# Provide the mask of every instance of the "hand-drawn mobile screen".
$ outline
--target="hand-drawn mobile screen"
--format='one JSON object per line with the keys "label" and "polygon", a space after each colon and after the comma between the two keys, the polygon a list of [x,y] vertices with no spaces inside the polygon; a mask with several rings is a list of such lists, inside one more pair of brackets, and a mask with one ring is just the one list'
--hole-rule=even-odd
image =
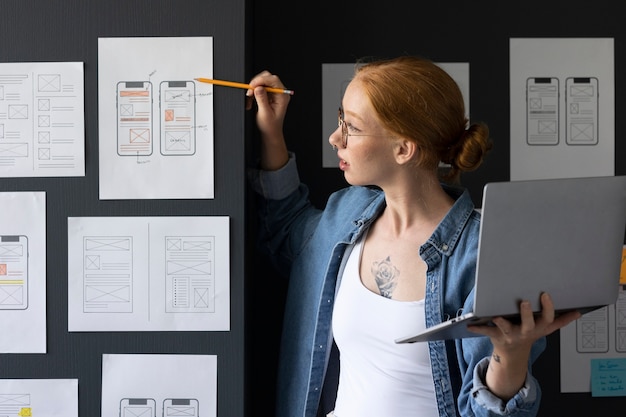
{"label": "hand-drawn mobile screen", "polygon": [[199,417],[199,405],[198,400],[194,399],[171,399],[165,399],[163,403],[163,417],[185,416],[188,417]]}
{"label": "hand-drawn mobile screen", "polygon": [[133,241],[131,236],[84,236],[83,247],[84,255],[83,274],[83,312],[88,313],[133,313]]}
{"label": "hand-drawn mobile screen", "polygon": [[557,78],[551,77],[532,77],[527,79],[526,91],[527,143],[529,145],[556,145],[559,141],[559,82]]}
{"label": "hand-drawn mobile screen", "polygon": [[152,86],[151,82],[145,81],[129,81],[117,83],[117,153],[121,156],[146,156],[151,155],[153,150],[152,125]]}
{"label": "hand-drawn mobile screen", "polygon": [[28,308],[28,241],[26,236],[20,235],[4,235],[0,237],[0,310],[19,310]]}
{"label": "hand-drawn mobile screen", "polygon": [[123,398],[120,402],[120,417],[156,417],[156,403],[154,399],[150,398]]}
{"label": "hand-drawn mobile screen", "polygon": [[195,122],[196,108],[195,85],[194,81],[164,81],[160,83],[159,101],[160,105],[160,150],[163,155],[193,155],[196,149]]}
{"label": "hand-drawn mobile screen", "polygon": [[31,398],[31,394],[25,393],[16,393],[0,392],[0,417],[19,417],[32,416]]}
{"label": "hand-drawn mobile screen", "polygon": [[166,313],[210,313],[215,311],[215,236],[166,236]]}
{"label": "hand-drawn mobile screen", "polygon": [[589,77],[571,77],[566,79],[566,143],[569,145],[594,145],[598,143],[598,82],[597,78]]}
{"label": "hand-drawn mobile screen", "polygon": [[609,313],[608,306],[606,306],[584,314],[581,318],[576,321],[576,348],[578,353],[607,353],[610,347],[609,336],[610,332],[609,323]]}

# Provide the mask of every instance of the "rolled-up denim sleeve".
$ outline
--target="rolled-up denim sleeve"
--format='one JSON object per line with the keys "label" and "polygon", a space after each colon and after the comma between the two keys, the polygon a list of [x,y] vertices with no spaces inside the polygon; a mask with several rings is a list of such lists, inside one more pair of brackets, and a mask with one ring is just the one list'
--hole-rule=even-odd
{"label": "rolled-up denim sleeve", "polygon": [[485,384],[487,370],[489,363],[489,358],[484,358],[478,363],[474,369],[473,378],[473,388],[471,393],[472,399],[478,407],[487,411],[488,415],[509,416],[534,416],[540,400],[541,392],[539,388],[538,382],[529,372],[523,386],[514,396],[506,402],[493,394]]}
{"label": "rolled-up denim sleeve", "polygon": [[280,200],[285,198],[296,190],[300,184],[299,174],[298,174],[295,154],[290,152],[288,161],[284,166],[277,170],[273,171],[267,171],[254,168],[249,169],[247,173],[250,184],[253,190],[262,196],[266,199],[275,200]]}

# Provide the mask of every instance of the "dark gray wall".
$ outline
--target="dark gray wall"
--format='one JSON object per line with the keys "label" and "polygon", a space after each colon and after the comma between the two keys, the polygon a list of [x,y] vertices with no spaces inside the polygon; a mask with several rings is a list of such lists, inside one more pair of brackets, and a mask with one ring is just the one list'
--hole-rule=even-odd
{"label": "dark gray wall", "polygon": [[[450,1],[434,2],[394,0],[378,1],[346,0],[302,3],[290,0],[254,0],[252,74],[267,69],[279,75],[287,87],[297,91],[291,101],[285,127],[289,148],[298,155],[301,178],[310,186],[313,201],[323,206],[329,193],[346,185],[339,169],[322,168],[320,142],[322,128],[321,63],[349,63],[366,56],[389,57],[404,54],[422,55],[439,62],[470,62],[470,75],[472,120],[484,120],[489,124],[495,147],[480,170],[463,176],[462,183],[469,188],[476,203],[482,198],[482,187],[488,181],[509,180],[509,39],[520,37],[609,37],[615,39],[616,175],[626,175],[626,142],[623,138],[625,130],[622,114],[625,110],[620,98],[626,94],[624,81],[626,26],[616,3],[606,0],[586,2],[580,0],[562,1]],[[593,398],[588,394],[560,394],[559,336],[549,336],[549,347],[534,368],[542,383],[544,395],[540,417],[566,416],[585,417],[597,415],[600,408],[605,416],[622,416],[626,407],[626,398]],[[278,344],[276,333],[282,319],[282,306],[285,284],[278,280],[262,259],[256,259],[257,280],[249,285],[255,292],[258,305],[250,300],[250,308],[264,314],[261,318],[249,320],[251,338],[275,350]],[[277,354],[262,357],[252,352],[254,365],[265,384],[273,375]],[[273,405],[271,396],[252,396],[256,409],[270,410]],[[276,323],[268,330],[267,323]]]}
{"label": "dark gray wall", "polygon": [[[146,200],[102,201],[98,200],[98,93],[97,89],[98,37],[181,36],[212,36],[214,51],[214,77],[242,81],[245,77],[245,0],[1,0],[0,5],[0,62],[84,61],[85,102],[86,176],[78,178],[0,178],[0,191],[47,191],[47,354],[0,354],[0,378],[79,378],[79,413],[81,417],[100,417],[101,397],[101,358],[103,353],[211,354],[218,357],[217,415],[236,417],[244,416],[244,352],[244,189],[244,115],[242,90],[215,88],[214,95],[215,198],[211,200]],[[67,333],[67,216],[165,216],[226,215],[230,216],[231,252],[231,332],[159,332]]]}

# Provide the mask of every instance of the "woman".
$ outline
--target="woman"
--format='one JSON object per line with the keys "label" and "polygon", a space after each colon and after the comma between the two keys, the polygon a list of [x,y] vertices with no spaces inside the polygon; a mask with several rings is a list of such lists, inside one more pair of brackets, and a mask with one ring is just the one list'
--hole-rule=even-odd
{"label": "woman", "polygon": [[394,416],[536,416],[542,391],[531,373],[531,365],[545,347],[545,336],[579,317],[576,312],[556,318],[549,294],[542,295],[542,313],[535,318],[527,300],[520,303],[521,323],[517,324],[497,317],[493,326],[474,326],[479,338],[396,345],[394,339],[438,323],[461,310],[471,310],[480,218],[467,190],[441,183],[437,172],[441,161],[449,165],[448,180],[458,180],[460,173],[478,168],[491,145],[486,125],[477,123],[468,126],[461,92],[455,82],[433,62],[417,57],[406,56],[359,65],[345,92],[338,116],[338,126],[328,140],[337,152],[339,166],[350,186],[331,195],[323,211],[310,204],[307,187],[299,181],[294,155],[287,150],[283,134],[283,123],[290,98],[287,94],[268,94],[264,87],[285,88],[277,76],[265,71],[253,78],[248,96],[257,100],[256,122],[261,134],[260,169],[251,170],[252,185],[261,197],[259,234],[263,249],[290,280],[287,298],[279,368],[277,416],[316,416],[332,343],[336,342],[340,352],[339,385],[333,415],[337,417]]}

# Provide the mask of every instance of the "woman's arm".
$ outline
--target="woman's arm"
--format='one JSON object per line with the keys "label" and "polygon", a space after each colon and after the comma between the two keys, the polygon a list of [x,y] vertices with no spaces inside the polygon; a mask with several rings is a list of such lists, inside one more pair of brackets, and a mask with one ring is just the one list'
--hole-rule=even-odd
{"label": "woman's arm", "polygon": [[530,302],[523,300],[520,304],[521,324],[515,324],[501,317],[493,319],[495,326],[473,326],[471,330],[489,337],[493,346],[493,350],[487,371],[485,383],[491,392],[504,401],[508,401],[522,388],[526,379],[531,349],[535,341],[550,334],[580,317],[580,312],[574,311],[555,317],[554,307],[550,295],[545,293],[541,295],[542,310],[540,315],[535,318]]}
{"label": "woman's arm", "polygon": [[288,162],[288,153],[283,132],[283,125],[287,109],[290,99],[290,95],[277,93],[268,93],[264,87],[272,87],[284,89],[284,86],[278,76],[274,75],[267,71],[263,71],[257,75],[250,81],[250,85],[256,88],[247,92],[248,99],[246,103],[246,108],[251,110],[253,103],[253,99],[256,101],[257,108],[256,120],[257,126],[261,134],[261,149],[260,168],[264,170],[273,171],[281,168]]}

